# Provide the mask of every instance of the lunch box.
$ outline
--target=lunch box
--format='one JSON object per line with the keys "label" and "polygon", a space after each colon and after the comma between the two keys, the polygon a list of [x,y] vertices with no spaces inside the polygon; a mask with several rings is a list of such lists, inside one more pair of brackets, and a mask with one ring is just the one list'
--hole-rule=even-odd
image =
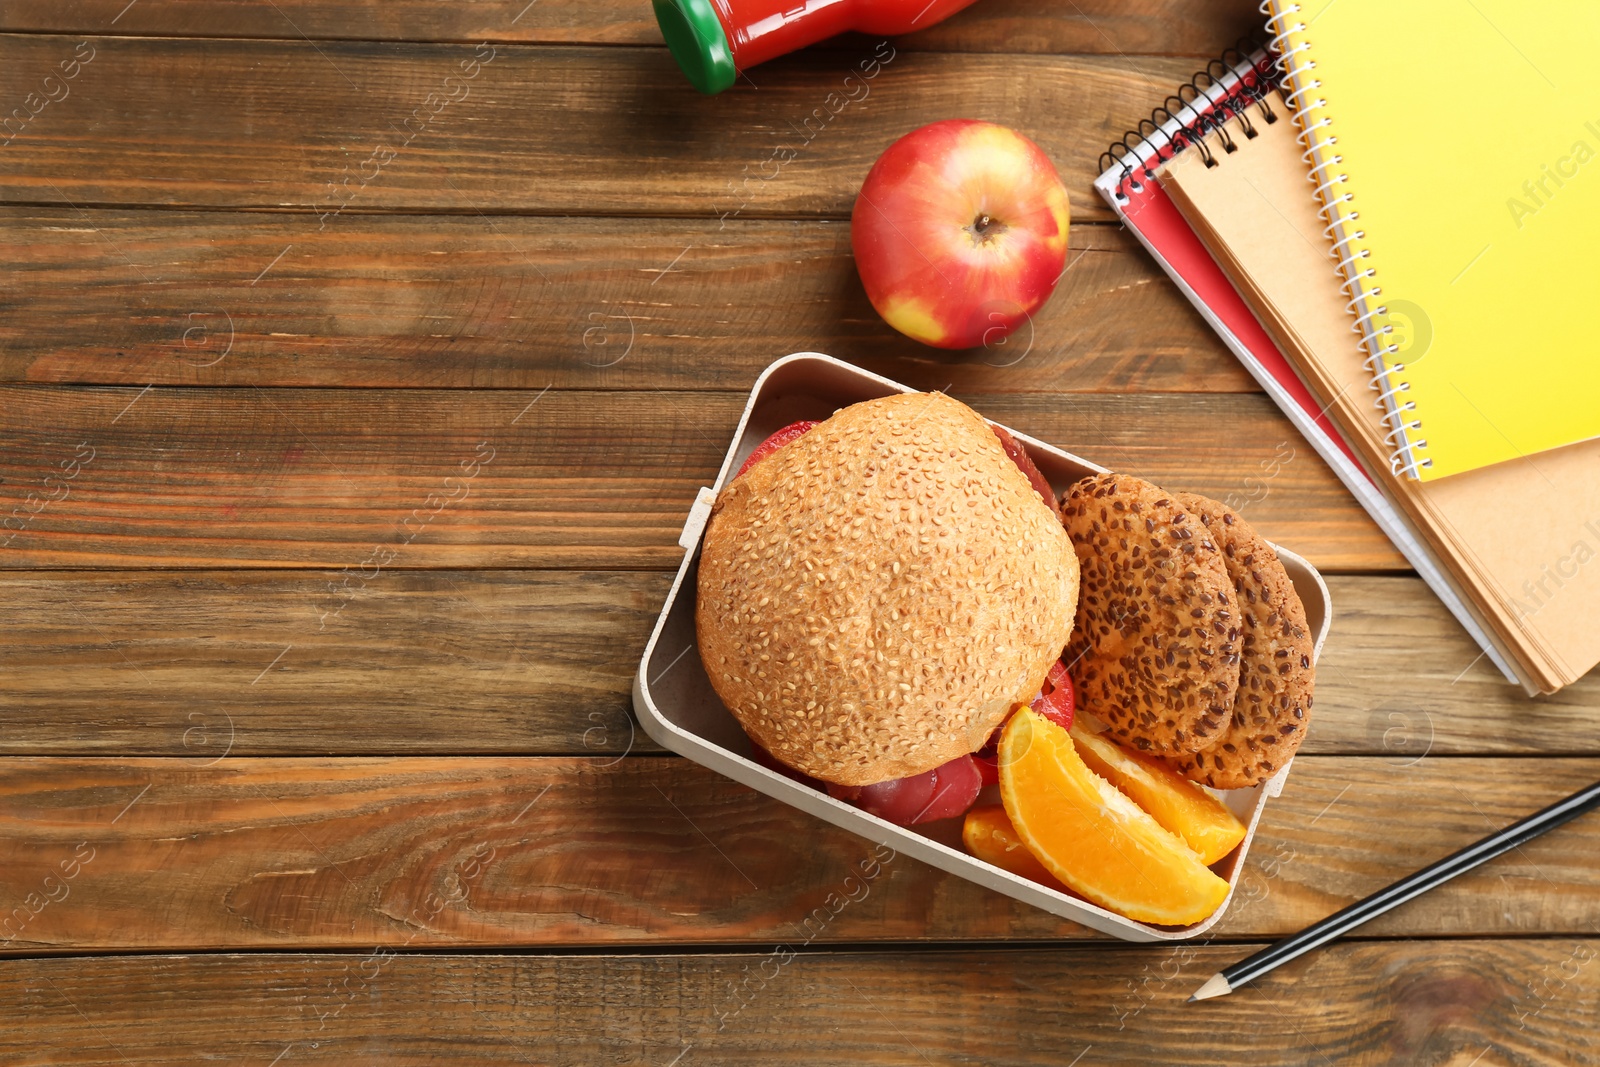
{"label": "lunch box", "polygon": [[[643,654],[633,691],[634,707],[643,728],[660,745],[750,787],[865,838],[1038,908],[1130,942],[1181,941],[1204,933],[1221,919],[1234,896],[1265,803],[1280,793],[1293,761],[1257,787],[1218,793],[1248,828],[1244,840],[1214,868],[1229,884],[1229,895],[1213,915],[1198,923],[1176,928],[1139,922],[988,864],[961,849],[959,819],[900,827],[764,767],[753,760],[751,743],[710,685],[695,644],[695,603],[700,545],[716,494],[754,449],[774,431],[797,420],[826,420],[835,410],[864,400],[916,390],[819,353],[797,353],[772,362],[755,382],[715,485],[700,490],[679,537],[686,553]],[[1302,602],[1314,637],[1314,656],[1319,655],[1331,624],[1331,606],[1326,586],[1316,569],[1296,554],[1275,546]],[[1011,429],[1058,494],[1076,480],[1107,469]]]}

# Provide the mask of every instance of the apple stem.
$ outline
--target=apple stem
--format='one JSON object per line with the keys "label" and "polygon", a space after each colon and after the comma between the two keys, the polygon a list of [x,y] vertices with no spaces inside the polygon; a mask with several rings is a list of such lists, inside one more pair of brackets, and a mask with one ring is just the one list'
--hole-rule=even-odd
{"label": "apple stem", "polygon": [[1005,230],[1005,225],[995,220],[987,213],[981,213],[975,217],[969,229],[978,244],[986,243]]}

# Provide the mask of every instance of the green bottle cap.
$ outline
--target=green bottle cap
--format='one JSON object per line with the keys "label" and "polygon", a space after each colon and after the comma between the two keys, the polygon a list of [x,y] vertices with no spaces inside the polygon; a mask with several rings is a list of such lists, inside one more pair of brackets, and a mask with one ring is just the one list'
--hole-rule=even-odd
{"label": "green bottle cap", "polygon": [[702,94],[716,94],[730,87],[737,77],[728,39],[710,0],[653,0],[654,11],[669,50],[691,82]]}

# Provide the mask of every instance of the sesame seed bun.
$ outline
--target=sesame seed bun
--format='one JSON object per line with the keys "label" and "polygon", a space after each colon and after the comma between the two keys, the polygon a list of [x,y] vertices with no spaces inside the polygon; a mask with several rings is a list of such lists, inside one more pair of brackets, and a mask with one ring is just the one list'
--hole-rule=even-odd
{"label": "sesame seed bun", "polygon": [[940,393],[898,395],[851,405],[766,458],[721,490],[707,528],[698,577],[697,640],[710,682],[749,735],[782,762],[817,778],[842,785],[863,785],[919,774],[979,748],[1016,703],[1032,699],[1071,635],[1078,594],[1078,560],[1060,520],[1007,455],[989,425],[970,408]]}

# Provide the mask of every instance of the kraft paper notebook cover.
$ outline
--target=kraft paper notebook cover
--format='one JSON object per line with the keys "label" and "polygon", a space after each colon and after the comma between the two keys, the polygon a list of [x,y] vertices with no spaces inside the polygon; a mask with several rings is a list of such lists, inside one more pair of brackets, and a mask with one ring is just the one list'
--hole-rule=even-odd
{"label": "kraft paper notebook cover", "polygon": [[[1548,692],[1570,683],[1600,661],[1600,527],[1600,442],[1588,442],[1429,482],[1391,478],[1388,485],[1515,662],[1526,687]],[[1218,142],[1211,152],[1179,154],[1159,172],[1159,181],[1219,263],[1366,461],[1384,462],[1394,441],[1377,407],[1338,284],[1331,240],[1324,235],[1300,148],[1289,129],[1265,126],[1254,139],[1234,136],[1232,153]],[[1395,332],[1388,335],[1402,357],[1427,341],[1415,325],[1397,318]]]}
{"label": "kraft paper notebook cover", "polygon": [[[1586,0],[1268,0],[1286,83],[1347,289],[1395,435],[1392,468],[1426,482],[1600,436],[1600,358],[1596,358],[1596,251],[1600,243],[1600,2]],[[1427,349],[1407,361],[1391,350],[1384,305],[1401,308],[1432,335]]]}
{"label": "kraft paper notebook cover", "polygon": [[1263,98],[1277,86],[1278,74],[1272,58],[1249,42],[1241,42],[1193,76],[1103,154],[1096,190],[1309,443],[1480,647],[1488,661],[1509,681],[1531,684],[1513,669],[1513,657],[1467,602],[1466,595],[1423,542],[1414,523],[1391,501],[1393,478],[1376,479],[1362,467],[1324,410],[1324,402],[1314,397],[1154,177],[1153,169],[1174,155],[1197,145],[1206,131],[1231,127],[1246,137],[1263,126],[1292,124],[1285,110],[1273,111]]}

